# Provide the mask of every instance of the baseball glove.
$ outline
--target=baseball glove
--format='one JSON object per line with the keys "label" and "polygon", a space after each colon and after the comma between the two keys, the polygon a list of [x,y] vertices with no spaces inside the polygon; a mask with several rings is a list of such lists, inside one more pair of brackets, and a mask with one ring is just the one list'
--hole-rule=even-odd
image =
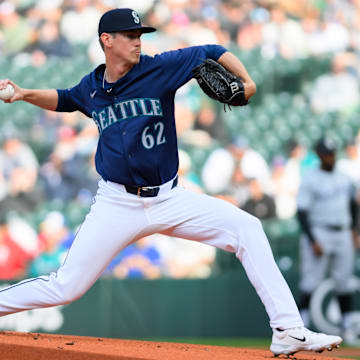
{"label": "baseball glove", "polygon": [[203,63],[193,68],[193,76],[197,81],[199,85],[206,95],[213,99],[225,104],[236,106],[243,106],[249,104],[245,97],[244,85],[241,79],[237,77],[227,70],[219,63],[211,59],[206,59]]}

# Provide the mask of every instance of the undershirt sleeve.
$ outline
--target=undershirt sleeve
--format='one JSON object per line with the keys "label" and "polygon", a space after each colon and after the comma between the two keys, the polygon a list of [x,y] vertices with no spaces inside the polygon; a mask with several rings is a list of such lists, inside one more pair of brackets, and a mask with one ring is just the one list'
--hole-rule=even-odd
{"label": "undershirt sleeve", "polygon": [[297,215],[297,217],[301,226],[302,231],[306,234],[310,243],[314,243],[315,242],[315,238],[311,229],[310,222],[309,224],[308,217],[308,211],[302,210],[298,210]]}

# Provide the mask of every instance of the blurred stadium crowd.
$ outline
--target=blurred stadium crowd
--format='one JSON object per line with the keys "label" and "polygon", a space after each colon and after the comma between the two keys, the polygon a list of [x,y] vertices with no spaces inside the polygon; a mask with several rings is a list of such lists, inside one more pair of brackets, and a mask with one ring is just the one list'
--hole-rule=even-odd
{"label": "blurred stadium crowd", "polygon": [[[102,12],[114,7],[132,7],[143,16],[143,23],[156,27],[160,31],[143,36],[143,52],[149,55],[186,46],[213,43],[221,44],[238,55],[258,85],[258,92],[248,107],[226,111],[203,95],[194,80],[181,88],[177,95],[176,112],[180,151],[180,183],[197,191],[224,198],[263,220],[276,256],[282,251],[276,244],[280,234],[291,242],[298,229],[295,217],[297,191],[301,174],[318,163],[311,146],[324,133],[334,138],[341,149],[338,165],[360,185],[359,125],[360,28],[360,0],[159,0],[135,1],[95,0],[0,0],[0,78],[9,78],[23,87],[52,88],[65,88],[75,85],[87,72],[103,61],[103,54],[98,43],[97,25]],[[98,136],[96,125],[79,113],[54,113],[40,110],[28,104],[17,103],[12,105],[0,104],[0,279],[15,279],[49,273],[59,267],[90,205],[99,180],[92,163]],[[154,234],[128,247],[112,261],[104,274],[119,277],[208,277],[219,269],[214,248]]]}

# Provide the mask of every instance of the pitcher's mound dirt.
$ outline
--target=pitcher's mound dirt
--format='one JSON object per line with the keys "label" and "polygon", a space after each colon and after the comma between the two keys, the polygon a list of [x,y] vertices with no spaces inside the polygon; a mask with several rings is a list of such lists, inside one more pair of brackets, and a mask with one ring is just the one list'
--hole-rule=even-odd
{"label": "pitcher's mound dirt", "polygon": [[[60,335],[55,335],[32,333],[0,332],[0,360],[58,360],[62,359],[71,360],[137,360],[144,359],[179,360],[246,360],[275,359],[269,350],[248,349],[231,347],[186,344],[128,340]],[[339,359],[341,349],[326,353],[326,357],[306,352],[296,354],[296,359],[319,360]]]}

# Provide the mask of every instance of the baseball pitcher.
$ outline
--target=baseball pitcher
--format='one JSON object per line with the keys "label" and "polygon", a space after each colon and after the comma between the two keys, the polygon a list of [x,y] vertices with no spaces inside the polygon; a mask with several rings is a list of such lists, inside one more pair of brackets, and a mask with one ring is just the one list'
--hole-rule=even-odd
{"label": "baseball pitcher", "polygon": [[0,291],[0,316],[20,311],[69,303],[79,298],[92,286],[115,255],[130,243],[155,232],[205,243],[236,254],[264,305],[269,316],[274,335],[271,350],[275,355],[292,354],[301,350],[321,351],[338,347],[342,340],[340,337],[314,333],[305,328],[292,295],[274,260],[270,247],[259,220],[225,201],[187,190],[177,185],[178,153],[174,113],[174,97],[177,90],[194,76],[206,93],[215,99],[233,106],[245,105],[256,90],[255,84],[238,58],[221,46],[215,45],[196,46],[162,53],[152,57],[141,54],[141,37],[143,33],[154,32],[155,28],[142,26],[139,15],[133,9],[120,8],[107,11],[100,19],[98,31],[100,42],[105,54],[106,62],[81,79],[80,83],[69,89],[47,90],[24,89],[7,79],[0,81],[0,89],[5,89],[10,83],[16,91],[7,102],[22,100],[45,109],[63,112],[80,111],[93,119],[99,129],[99,140],[95,159],[97,170],[101,177],[95,200],[71,247],[63,264],[56,273],[24,281]]}

